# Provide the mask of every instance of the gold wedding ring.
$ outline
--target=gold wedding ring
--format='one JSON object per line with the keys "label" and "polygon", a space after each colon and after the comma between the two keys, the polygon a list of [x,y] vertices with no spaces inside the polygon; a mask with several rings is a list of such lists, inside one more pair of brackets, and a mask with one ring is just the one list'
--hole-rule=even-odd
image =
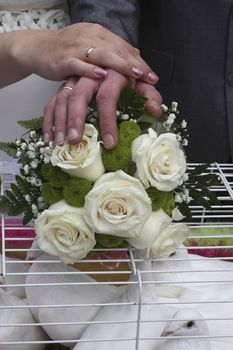
{"label": "gold wedding ring", "polygon": [[91,53],[94,49],[94,47],[91,47],[87,49],[85,53],[86,58],[88,59]]}
{"label": "gold wedding ring", "polygon": [[61,90],[67,89],[68,90],[72,91],[74,89],[72,87],[68,86],[64,86]]}

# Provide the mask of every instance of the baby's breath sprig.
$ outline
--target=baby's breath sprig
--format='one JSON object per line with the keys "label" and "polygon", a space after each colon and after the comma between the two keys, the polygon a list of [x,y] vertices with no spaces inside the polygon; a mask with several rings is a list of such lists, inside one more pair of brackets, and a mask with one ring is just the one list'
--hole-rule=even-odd
{"label": "baby's breath sprig", "polygon": [[172,101],[170,109],[164,104],[161,105],[162,112],[163,114],[161,118],[163,123],[163,126],[167,132],[171,132],[176,134],[177,139],[181,144],[183,146],[187,146],[188,144],[188,140],[189,136],[187,133],[187,123],[184,119],[181,121],[179,121],[179,115],[178,104],[177,102],[173,102]]}

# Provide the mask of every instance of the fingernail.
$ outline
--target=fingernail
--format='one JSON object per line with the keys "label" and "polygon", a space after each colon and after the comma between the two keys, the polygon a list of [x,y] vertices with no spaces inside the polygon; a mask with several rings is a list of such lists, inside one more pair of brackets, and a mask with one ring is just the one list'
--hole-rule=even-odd
{"label": "fingernail", "polygon": [[103,69],[97,67],[97,68],[94,69],[95,74],[99,75],[97,76],[105,77],[107,75],[107,71]]}
{"label": "fingernail", "polygon": [[71,141],[77,138],[78,138],[79,135],[77,130],[73,128],[70,128],[68,131],[68,141]]}
{"label": "fingernail", "polygon": [[153,82],[155,82],[159,80],[158,76],[154,73],[150,72],[149,74],[148,72],[148,78]]}
{"label": "fingernail", "polygon": [[110,134],[105,134],[103,137],[104,146],[105,148],[109,148],[113,146],[115,142],[114,143],[114,139],[112,135]]}
{"label": "fingernail", "polygon": [[136,77],[140,77],[143,73],[143,71],[135,67],[134,68],[133,66],[132,71]]}
{"label": "fingernail", "polygon": [[43,136],[43,140],[45,144],[46,143],[50,141],[50,135],[47,133],[46,132]]}
{"label": "fingernail", "polygon": [[65,139],[64,133],[62,132],[58,132],[57,134],[56,132],[55,139],[55,144],[60,144],[64,143]]}

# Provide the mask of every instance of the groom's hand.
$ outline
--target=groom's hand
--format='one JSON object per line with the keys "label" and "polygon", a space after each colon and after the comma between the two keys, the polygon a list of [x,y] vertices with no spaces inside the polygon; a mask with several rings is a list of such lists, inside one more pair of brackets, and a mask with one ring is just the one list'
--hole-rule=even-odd
{"label": "groom's hand", "polygon": [[[123,75],[109,68],[107,77],[101,81],[84,77],[80,78],[70,78],[59,90],[57,94],[47,105],[44,112],[43,130],[45,143],[53,138],[56,144],[63,144],[66,140],[71,144],[75,144],[80,143],[83,133],[88,105],[94,94],[96,94],[96,100],[99,116],[100,129],[105,148],[110,149],[115,147],[117,143],[116,105],[122,89],[129,85],[134,85],[134,88],[137,93],[147,98],[146,105],[147,110],[153,117],[159,117],[161,113],[160,107],[162,100],[161,96],[157,90],[151,85],[138,80],[133,82]],[[68,85],[72,90],[63,88]]]}

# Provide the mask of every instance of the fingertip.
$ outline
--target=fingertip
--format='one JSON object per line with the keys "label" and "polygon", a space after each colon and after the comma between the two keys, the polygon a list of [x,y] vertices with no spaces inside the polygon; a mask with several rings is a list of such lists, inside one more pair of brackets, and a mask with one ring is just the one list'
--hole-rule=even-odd
{"label": "fingertip", "polygon": [[80,134],[77,129],[73,128],[70,128],[68,131],[67,138],[67,142],[72,145],[74,145],[80,142]]}
{"label": "fingertip", "polygon": [[43,136],[43,142],[46,144],[50,142],[51,140],[51,135],[50,137],[49,133],[44,133]]}
{"label": "fingertip", "polygon": [[160,104],[154,101],[148,101],[146,104],[146,109],[149,114],[154,117],[158,118],[160,117],[162,113],[161,106]]}
{"label": "fingertip", "polygon": [[97,76],[97,78],[105,78],[107,75],[107,71],[99,67],[95,67],[94,70],[95,76]]}
{"label": "fingertip", "polygon": [[103,140],[104,146],[105,148],[110,150],[111,149],[115,148],[116,144],[116,141],[112,134],[108,133],[104,135],[103,136]]}

